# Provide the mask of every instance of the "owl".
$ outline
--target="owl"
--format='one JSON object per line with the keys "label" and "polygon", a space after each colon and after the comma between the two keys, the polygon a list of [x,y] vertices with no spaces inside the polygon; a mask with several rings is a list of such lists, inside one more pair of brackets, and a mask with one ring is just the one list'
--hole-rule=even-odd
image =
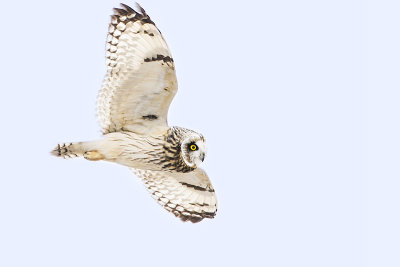
{"label": "owl", "polygon": [[174,62],[166,42],[161,33],[143,8],[137,4],[136,10],[122,3],[120,8],[115,8],[109,26],[106,44],[106,58],[107,72],[98,97],[97,113],[103,133],[102,139],[93,141],[69,143],[61,143],[51,152],[54,156],[65,158],[81,157],[93,161],[100,160],[117,163],[131,168],[136,175],[142,179],[147,189],[158,202],[167,210],[183,221],[198,222],[206,218],[214,218],[217,210],[217,202],[214,190],[206,173],[198,166],[204,161],[206,153],[205,140],[203,135],[192,130],[180,127],[169,127],[167,121],[168,108],[177,90],[177,83]]}

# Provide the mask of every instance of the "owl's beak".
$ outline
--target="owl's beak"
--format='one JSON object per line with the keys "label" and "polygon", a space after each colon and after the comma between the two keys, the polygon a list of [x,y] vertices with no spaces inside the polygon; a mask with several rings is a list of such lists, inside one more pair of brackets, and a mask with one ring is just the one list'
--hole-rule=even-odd
{"label": "owl's beak", "polygon": [[205,155],[203,152],[200,156],[201,161],[203,162],[205,157]]}

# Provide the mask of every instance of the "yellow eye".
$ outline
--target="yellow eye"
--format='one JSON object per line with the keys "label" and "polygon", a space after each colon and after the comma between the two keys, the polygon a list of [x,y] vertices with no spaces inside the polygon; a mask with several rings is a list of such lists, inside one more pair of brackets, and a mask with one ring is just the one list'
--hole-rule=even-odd
{"label": "yellow eye", "polygon": [[197,150],[197,146],[193,144],[193,145],[190,146],[190,149],[193,151]]}

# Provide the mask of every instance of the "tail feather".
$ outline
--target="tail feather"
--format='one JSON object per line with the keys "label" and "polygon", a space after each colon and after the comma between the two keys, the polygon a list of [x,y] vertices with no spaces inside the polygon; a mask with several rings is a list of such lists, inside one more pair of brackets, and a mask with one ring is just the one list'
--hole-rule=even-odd
{"label": "tail feather", "polygon": [[62,144],[58,144],[51,152],[51,154],[57,157],[70,158],[80,157],[83,156],[84,152],[81,147],[80,143],[60,143]]}

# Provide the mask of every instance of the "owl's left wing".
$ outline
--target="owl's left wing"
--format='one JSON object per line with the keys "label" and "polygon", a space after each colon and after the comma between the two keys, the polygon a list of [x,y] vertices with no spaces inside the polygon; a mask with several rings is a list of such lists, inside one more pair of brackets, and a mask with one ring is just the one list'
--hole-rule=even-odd
{"label": "owl's left wing", "polygon": [[133,172],[142,179],[146,187],[154,199],[167,210],[184,221],[198,222],[205,218],[214,218],[217,211],[217,202],[214,190],[208,177],[204,170],[198,168],[191,172],[183,173],[143,170],[132,168]]}
{"label": "owl's left wing", "polygon": [[161,33],[145,11],[138,5],[138,12],[126,5],[122,4],[123,9],[115,8],[110,22],[106,48],[106,61],[108,70],[98,97],[98,105],[97,114],[104,134],[119,131],[129,131],[144,134],[166,131],[167,127],[167,117],[169,106],[177,90],[177,83],[174,64],[170,51]]}

